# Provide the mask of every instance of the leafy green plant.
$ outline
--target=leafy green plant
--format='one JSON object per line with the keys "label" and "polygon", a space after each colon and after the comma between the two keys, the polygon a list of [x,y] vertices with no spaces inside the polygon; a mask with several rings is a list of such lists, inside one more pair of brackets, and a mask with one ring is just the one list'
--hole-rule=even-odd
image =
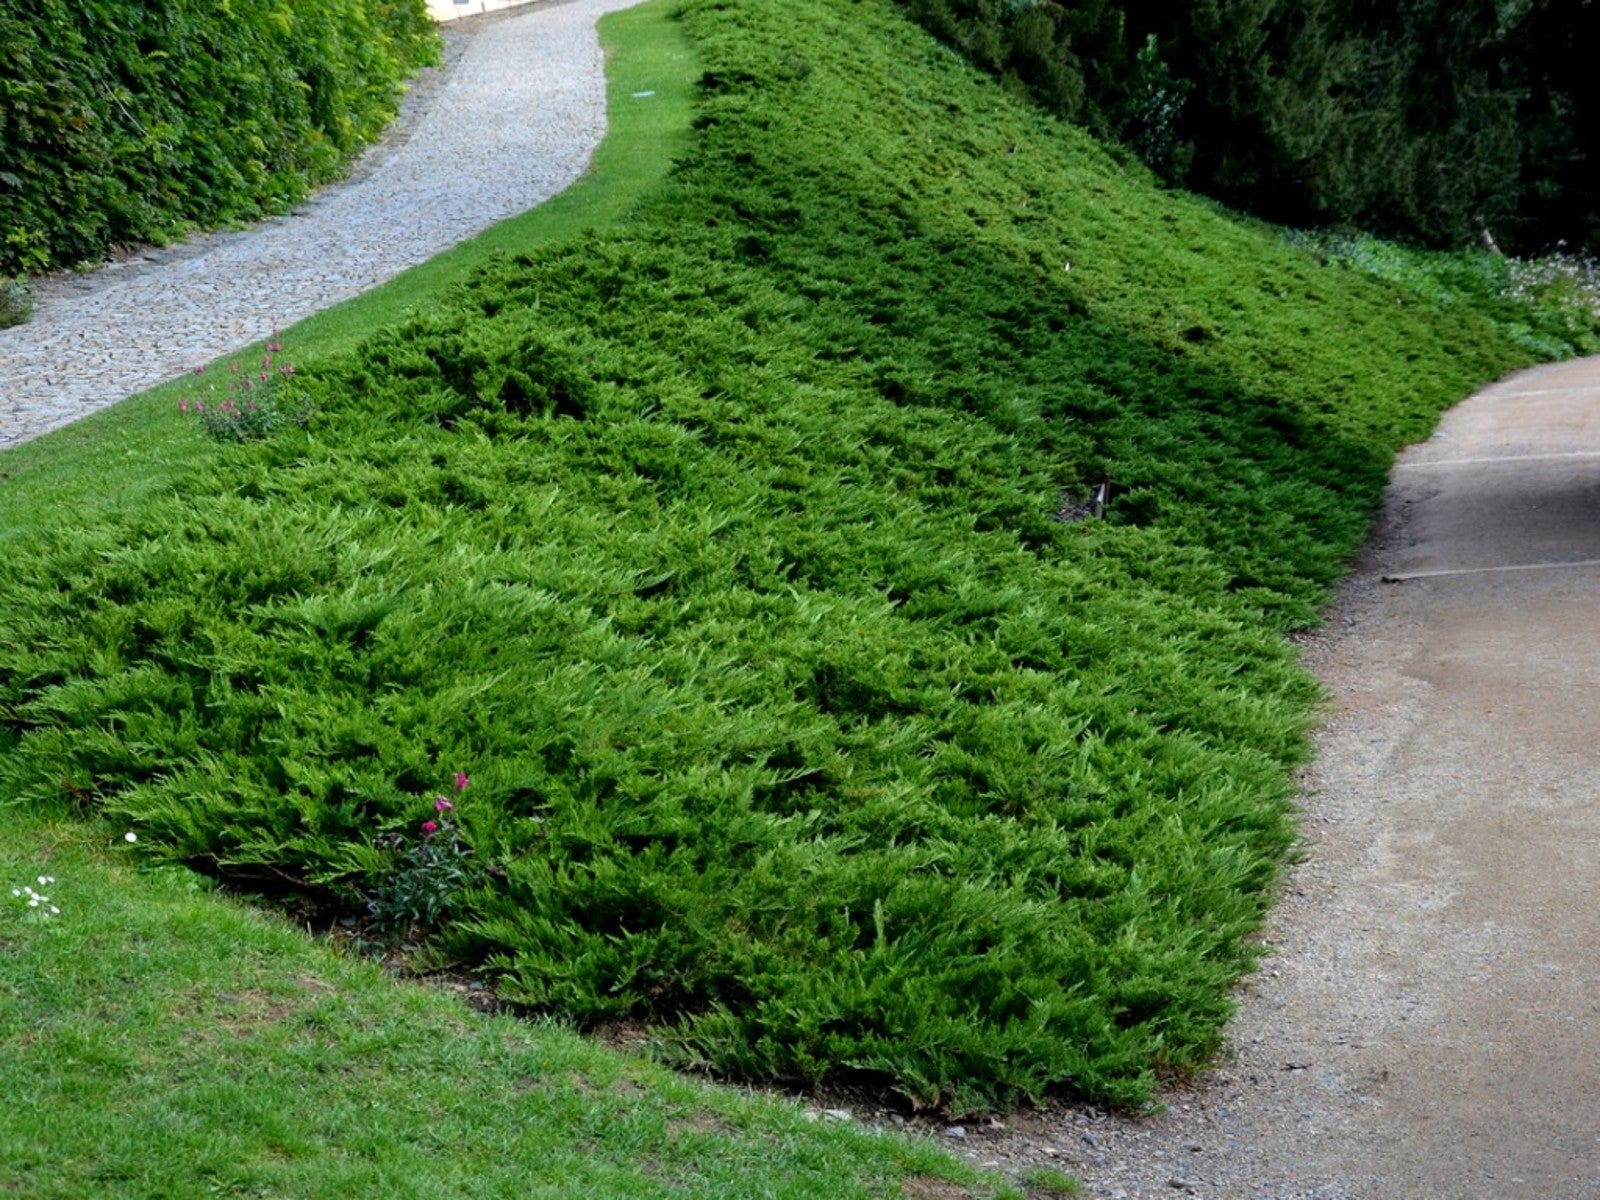
{"label": "leafy green plant", "polygon": [[1522,259],[1484,250],[1444,252],[1411,247],[1348,231],[1288,230],[1284,235],[1290,243],[1309,250],[1324,261],[1347,266],[1400,289],[1399,299],[1444,308],[1469,309],[1494,322],[1508,337],[1544,358],[1561,358],[1600,351],[1600,274],[1592,257],[1559,251],[1541,258]]}
{"label": "leafy green plant", "polygon": [[[230,361],[225,386],[210,385],[206,398],[190,395],[178,400],[179,415],[194,418],[211,438],[225,443],[261,440],[289,428],[305,428],[315,413],[310,400],[295,394],[293,363],[273,356],[282,354],[283,344],[275,339],[267,343],[259,365],[246,365],[242,371],[240,360]],[[203,375],[203,368],[196,367],[195,375]]]}
{"label": "leafy green plant", "polygon": [[329,0],[317,4],[238,0],[224,7],[201,0],[177,0],[157,6],[125,0],[86,4],[43,0],[24,10],[8,4],[0,12],[0,231],[0,271],[36,270],[98,260],[118,244],[168,241],[197,225],[213,226],[282,211],[328,180],[394,116],[405,76],[436,58],[438,43],[422,0]]}
{"label": "leafy green plant", "polygon": [[1510,259],[1506,295],[1559,326],[1556,337],[1580,351],[1592,353],[1600,349],[1600,264],[1592,255],[1559,250],[1543,257],[1531,259]]}
{"label": "leafy green plant", "polygon": [[35,295],[33,285],[26,278],[7,278],[0,275],[0,328],[5,328],[27,322],[32,315]]}
{"label": "leafy green plant", "polygon": [[[415,836],[392,833],[379,839],[376,847],[380,860],[367,908],[374,929],[381,935],[400,938],[420,928],[434,929],[463,906],[465,892],[475,878],[471,849],[463,839],[453,818],[454,802],[441,794],[434,801],[434,817],[421,822]],[[459,796],[468,785],[467,775],[456,775],[455,793]]]}

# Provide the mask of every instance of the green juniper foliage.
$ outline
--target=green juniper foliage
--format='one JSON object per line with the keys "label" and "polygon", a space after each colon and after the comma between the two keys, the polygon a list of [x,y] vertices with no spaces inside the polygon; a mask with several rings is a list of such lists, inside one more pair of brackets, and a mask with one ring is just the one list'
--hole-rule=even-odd
{"label": "green juniper foliage", "polygon": [[[15,537],[0,570],[0,783],[30,805],[93,804],[139,827],[147,850],[243,879],[291,875],[355,907],[375,836],[410,827],[451,764],[475,764],[455,817],[483,875],[443,934],[452,953],[487,966],[505,998],[588,1025],[620,1017],[654,1022],[677,1060],[748,1078],[877,1081],[918,1103],[962,1111],[1066,1089],[1126,1104],[1212,1055],[1291,830],[1291,779],[1318,694],[1281,634],[1307,623],[1364,531],[1395,447],[1424,434],[1442,406],[1528,355],[1467,308],[1423,304],[1152,184],[1144,171],[1008,96],[878,1],[689,0],[682,17],[705,62],[695,140],[669,185],[618,231],[503,257],[442,306],[296,374],[319,413],[307,429],[218,450],[167,495],[132,512]],[[1108,475],[1113,493],[1104,520],[1054,519]]]}

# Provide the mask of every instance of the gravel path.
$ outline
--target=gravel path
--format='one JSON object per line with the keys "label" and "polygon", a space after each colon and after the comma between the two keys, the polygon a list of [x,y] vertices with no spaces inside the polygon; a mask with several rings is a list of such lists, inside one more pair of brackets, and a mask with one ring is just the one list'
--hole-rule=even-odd
{"label": "gravel path", "polygon": [[33,320],[0,333],[0,448],[53,430],[364,291],[563,190],[581,175],[606,128],[603,58],[594,26],[600,16],[638,0],[572,0],[456,22],[446,29],[447,66],[423,74],[396,129],[358,163],[348,180],[323,190],[291,215],[237,232],[208,235],[170,249],[152,250],[84,276],[59,275],[43,282]]}
{"label": "gravel path", "polygon": [[1305,656],[1333,698],[1302,798],[1306,859],[1293,870],[1267,936],[1273,952],[1243,991],[1226,1064],[1192,1089],[1166,1096],[1167,1112],[1142,1121],[1066,1107],[943,1135],[976,1160],[1015,1170],[1041,1162],[1075,1175],[1101,1200],[1194,1196],[1220,1200],[1588,1200],[1600,1198],[1600,698],[1600,358],[1525,371],[1483,391],[1448,414],[1436,435],[1400,457],[1377,534]]}

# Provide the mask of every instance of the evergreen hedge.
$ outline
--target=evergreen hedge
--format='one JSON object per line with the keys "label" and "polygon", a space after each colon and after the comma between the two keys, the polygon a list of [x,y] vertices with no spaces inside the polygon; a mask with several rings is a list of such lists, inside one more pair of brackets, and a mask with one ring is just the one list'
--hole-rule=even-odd
{"label": "evergreen hedge", "polygon": [[1586,0],[1403,0],[1378,6],[1353,0],[1193,0],[1183,5],[1140,0],[1088,0],[1064,5],[1038,0],[901,0],[924,26],[1006,84],[1099,135],[1117,138],[1166,179],[1273,221],[1296,224],[1347,224],[1432,245],[1475,246],[1486,228],[1508,249],[1548,251],[1560,242],[1600,252],[1593,131],[1600,107],[1588,50],[1600,32],[1600,8]]}
{"label": "evergreen hedge", "polygon": [[395,113],[404,77],[435,58],[438,44],[422,0],[185,0],[154,4],[134,0],[40,0],[0,7],[0,274],[96,261],[119,244],[166,241],[193,226],[215,226],[284,210],[339,173],[346,159],[374,138]]}

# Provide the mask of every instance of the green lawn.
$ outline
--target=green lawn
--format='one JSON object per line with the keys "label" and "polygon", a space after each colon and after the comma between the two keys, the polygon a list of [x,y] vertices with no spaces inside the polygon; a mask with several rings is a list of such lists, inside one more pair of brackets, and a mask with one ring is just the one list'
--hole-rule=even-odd
{"label": "green lawn", "polygon": [[[929,1146],[808,1117],[803,1108],[702,1085],[605,1049],[553,1024],[478,1015],[450,993],[398,981],[373,965],[335,953],[284,921],[214,893],[206,882],[183,869],[139,870],[120,832],[87,823],[42,821],[13,812],[0,851],[0,1035],[6,1103],[0,1107],[0,1191],[34,1200],[182,1200],[225,1196],[289,1198],[680,1198],[782,1200],[941,1196],[1018,1197]],[[11,891],[28,887],[49,897],[49,906],[32,910]]]}

